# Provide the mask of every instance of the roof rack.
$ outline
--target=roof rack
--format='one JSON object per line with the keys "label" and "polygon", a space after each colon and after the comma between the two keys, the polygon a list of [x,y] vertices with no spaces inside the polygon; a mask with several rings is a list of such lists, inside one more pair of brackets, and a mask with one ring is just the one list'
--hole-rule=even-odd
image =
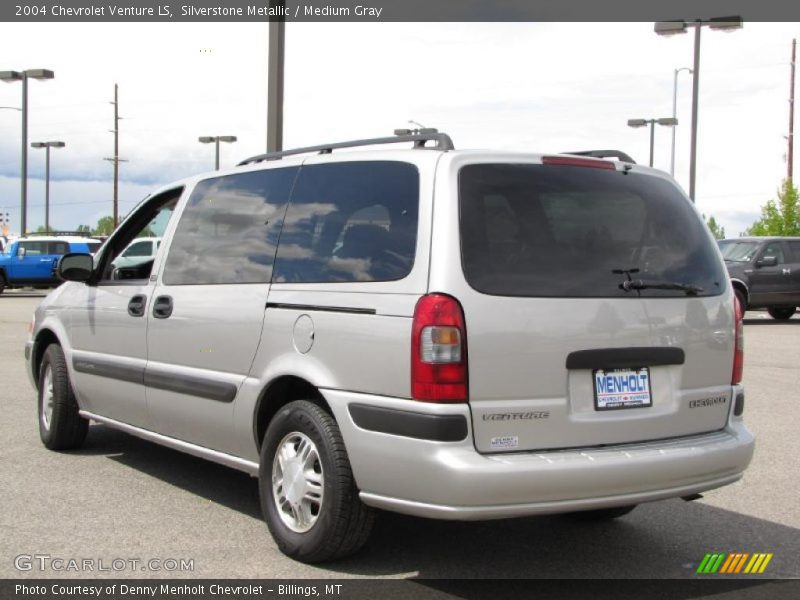
{"label": "roof rack", "polygon": [[289,150],[266,153],[248,158],[240,162],[237,166],[241,166],[265,161],[278,160],[286,156],[316,152],[320,154],[330,154],[334,150],[364,146],[413,142],[415,148],[426,148],[425,143],[433,140],[437,143],[432,149],[444,151],[453,150],[454,146],[450,137],[446,133],[441,133],[434,129],[425,129],[423,130],[397,130],[396,135],[389,137],[356,140],[298,148]]}
{"label": "roof rack", "polygon": [[45,232],[29,232],[25,235],[28,237],[42,236],[59,237],[71,236],[78,237],[93,237],[93,234],[91,232],[81,231],[49,231]]}
{"label": "roof rack", "polygon": [[595,158],[614,158],[620,161],[635,164],[637,163],[626,153],[618,150],[591,150],[587,151],[579,151],[563,152],[563,154],[594,157]]}

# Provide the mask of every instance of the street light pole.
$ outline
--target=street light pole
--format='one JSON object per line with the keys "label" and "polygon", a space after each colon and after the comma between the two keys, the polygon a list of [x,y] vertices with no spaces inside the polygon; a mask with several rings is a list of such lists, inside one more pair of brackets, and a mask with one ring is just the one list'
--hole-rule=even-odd
{"label": "street light pole", "polygon": [[232,143],[237,141],[237,136],[201,136],[197,140],[202,143],[215,143],[215,170],[219,170],[220,142]]}
{"label": "street light pole", "polygon": [[21,72],[13,71],[0,71],[0,80],[7,82],[22,81],[22,103],[21,112],[22,116],[21,147],[21,220],[20,235],[25,236],[27,228],[27,143],[28,116],[27,112],[28,86],[28,79],[31,78],[43,80],[54,78],[54,72],[46,69],[29,69]]}
{"label": "street light pole", "polygon": [[65,147],[65,143],[61,141],[51,141],[49,142],[33,142],[30,147],[37,148],[45,148],[46,152],[46,170],[45,205],[45,231],[48,232],[50,231],[49,217],[50,209],[49,193],[50,171],[50,148],[61,148]]}
{"label": "street light pole", "polygon": [[698,20],[691,22],[681,20],[656,22],[653,28],[656,34],[665,36],[685,33],[689,27],[695,27],[693,75],[691,140],[690,155],[690,171],[689,194],[691,200],[695,202],[696,170],[696,157],[699,87],[699,72],[701,29],[704,26],[724,31],[731,31],[742,27],[742,19],[739,15],[729,17],[713,18],[706,21]]}
{"label": "street light pole", "polygon": [[690,152],[689,195],[693,202],[696,198],[696,158],[697,138],[698,116],[699,92],[699,85],[700,47],[702,23],[698,20],[695,25],[694,55],[693,72],[692,104],[691,133]]}
{"label": "street light pole", "polygon": [[[692,74],[692,69],[685,67],[674,70],[673,97],[673,108],[672,117],[677,119],[677,92],[678,74],[683,71],[687,71]],[[671,155],[671,159],[670,174],[674,177],[675,161],[676,130],[673,126],[672,132]]]}
{"label": "street light pole", "polygon": [[627,123],[629,127],[637,128],[649,125],[650,127],[650,147],[649,166],[653,168],[654,154],[654,128],[656,123],[662,126],[668,126],[673,128],[678,124],[678,120],[675,118],[653,118],[651,119],[630,119]]}

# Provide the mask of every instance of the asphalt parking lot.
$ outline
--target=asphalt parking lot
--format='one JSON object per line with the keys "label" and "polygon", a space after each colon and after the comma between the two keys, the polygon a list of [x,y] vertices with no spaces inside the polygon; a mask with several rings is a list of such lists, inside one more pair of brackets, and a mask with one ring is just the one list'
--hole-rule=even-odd
{"label": "asphalt parking lot", "polygon": [[[0,379],[3,414],[0,424],[0,577],[179,577],[338,578],[347,577],[498,578],[690,578],[707,551],[775,553],[767,571],[772,578],[800,578],[800,512],[797,458],[800,454],[800,318],[778,323],[759,311],[748,313],[745,323],[746,362],[744,382],[747,388],[745,419],[757,437],[756,456],[743,481],[689,503],[677,499],[644,505],[623,519],[605,524],[576,523],[557,516],[477,523],[438,522],[382,513],[367,547],[356,557],[316,568],[295,562],[280,554],[261,519],[256,481],[244,474],[93,424],[84,448],[77,452],[53,453],[39,443],[34,392],[24,372],[23,349],[27,324],[42,295],[8,292],[0,296]],[[37,554],[66,559],[92,559],[110,565],[114,559],[191,559],[193,571],[142,571],[140,567],[102,573],[40,570],[35,563],[30,571],[17,570],[14,557]]]}

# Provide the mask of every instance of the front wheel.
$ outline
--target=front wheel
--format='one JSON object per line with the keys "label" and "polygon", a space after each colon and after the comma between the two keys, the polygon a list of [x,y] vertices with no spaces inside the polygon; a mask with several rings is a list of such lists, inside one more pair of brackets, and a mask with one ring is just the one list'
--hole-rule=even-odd
{"label": "front wheel", "polygon": [[796,311],[796,307],[772,307],[767,310],[771,317],[777,320],[788,320],[793,316]]}
{"label": "front wheel", "polygon": [[56,344],[51,344],[45,351],[39,372],[38,395],[38,408],[40,437],[44,445],[50,450],[66,450],[81,447],[88,430],[88,421],[79,415],[79,408],[72,389],[62,348]]}
{"label": "front wheel", "polygon": [[361,548],[368,538],[374,519],[374,512],[360,501],[340,431],[333,417],[319,406],[309,401],[300,400],[289,403],[278,412],[267,429],[261,451],[259,474],[259,486],[262,510],[272,536],[283,553],[302,562],[315,563],[340,558],[354,553]]}

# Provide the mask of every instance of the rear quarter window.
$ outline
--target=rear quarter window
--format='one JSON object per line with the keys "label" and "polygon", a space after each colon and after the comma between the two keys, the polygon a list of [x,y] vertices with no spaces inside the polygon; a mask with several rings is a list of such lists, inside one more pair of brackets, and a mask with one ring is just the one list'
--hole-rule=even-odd
{"label": "rear quarter window", "polygon": [[567,166],[540,165],[480,164],[463,167],[459,174],[459,189],[462,265],[468,283],[479,292],[496,295],[550,297],[600,297],[685,296],[685,291],[660,289],[624,290],[619,285],[629,277],[647,282],[688,284],[701,288],[699,295],[717,295],[724,289],[726,275],[712,242],[697,214],[675,186],[666,180],[643,174]]}
{"label": "rear quarter window", "polygon": [[419,192],[419,173],[414,165],[397,161],[359,161],[302,167],[286,215],[275,265],[274,282],[305,283],[387,281],[402,279],[409,274],[414,262],[417,235]]}

